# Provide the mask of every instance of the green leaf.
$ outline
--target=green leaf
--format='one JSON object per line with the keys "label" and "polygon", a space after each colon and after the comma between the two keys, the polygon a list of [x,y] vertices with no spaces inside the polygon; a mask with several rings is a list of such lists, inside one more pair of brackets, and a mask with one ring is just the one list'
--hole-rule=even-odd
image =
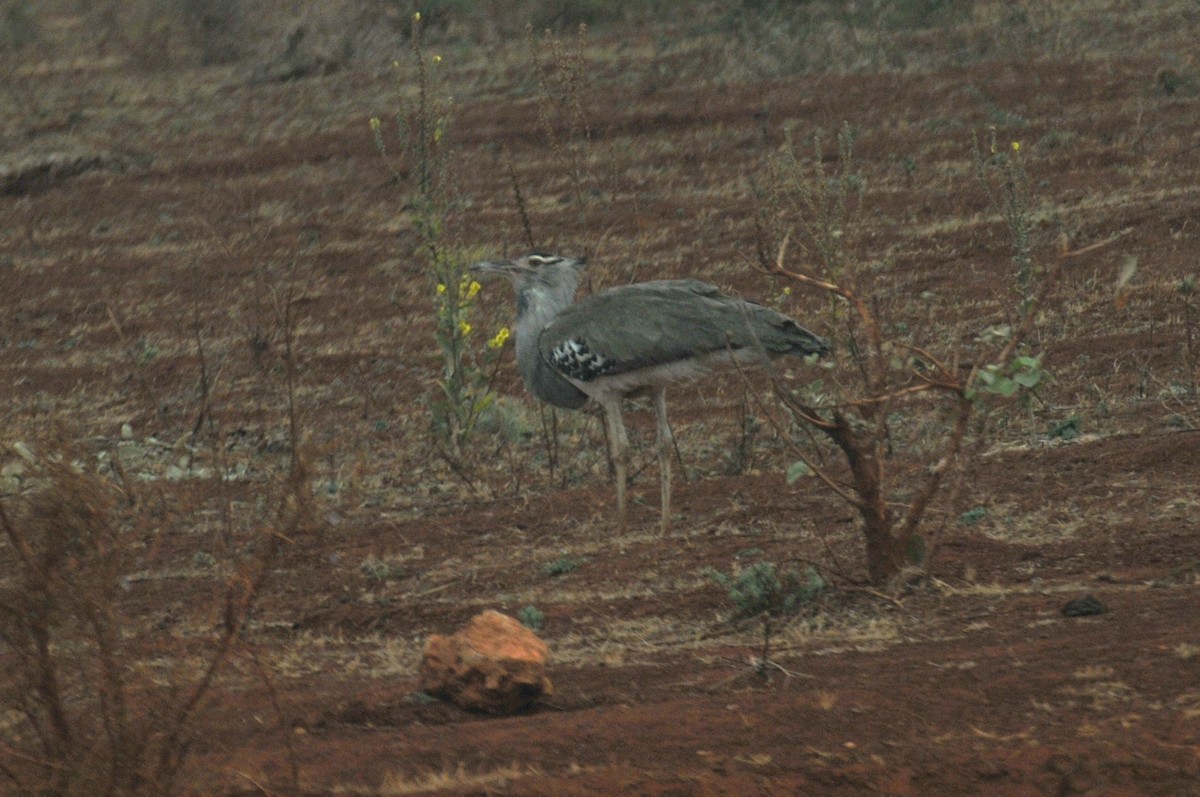
{"label": "green leaf", "polygon": [[802,460],[797,460],[788,468],[786,478],[789,485],[794,483],[798,479],[803,476],[811,475],[811,468]]}
{"label": "green leaf", "polygon": [[979,522],[985,518],[987,514],[986,508],[982,507],[975,507],[960,514],[957,519],[957,523],[964,526],[971,525]]}
{"label": "green leaf", "polygon": [[495,401],[495,394],[491,393],[486,393],[474,400],[474,410],[476,414],[481,414],[489,409]]}
{"label": "green leaf", "polygon": [[1013,379],[1006,377],[999,377],[991,387],[991,391],[996,393],[1006,398],[1012,397],[1017,392],[1019,385]]}
{"label": "green leaf", "polygon": [[1013,361],[1014,369],[1040,369],[1042,355],[1032,357],[1025,355],[1015,357]]}
{"label": "green leaf", "polygon": [[1028,371],[1015,374],[1012,379],[1020,386],[1028,389],[1035,387],[1040,384],[1043,378],[1043,372],[1038,371]]}
{"label": "green leaf", "polygon": [[1072,415],[1066,419],[1055,424],[1048,433],[1048,437],[1055,439],[1072,440],[1078,438],[1082,432],[1081,429],[1082,417],[1078,415]]}

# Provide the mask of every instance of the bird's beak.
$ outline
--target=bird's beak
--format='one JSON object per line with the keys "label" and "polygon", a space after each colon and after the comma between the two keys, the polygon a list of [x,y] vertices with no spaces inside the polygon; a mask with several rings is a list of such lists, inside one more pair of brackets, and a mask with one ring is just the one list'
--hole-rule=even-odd
{"label": "bird's beak", "polygon": [[472,264],[468,269],[473,272],[486,274],[493,273],[502,273],[505,268],[513,265],[512,261],[482,261]]}
{"label": "bird's beak", "polygon": [[521,280],[527,278],[536,272],[532,269],[516,261],[504,259],[506,260],[491,260],[478,262],[468,267],[471,272],[481,275],[496,275],[506,278],[515,285]]}

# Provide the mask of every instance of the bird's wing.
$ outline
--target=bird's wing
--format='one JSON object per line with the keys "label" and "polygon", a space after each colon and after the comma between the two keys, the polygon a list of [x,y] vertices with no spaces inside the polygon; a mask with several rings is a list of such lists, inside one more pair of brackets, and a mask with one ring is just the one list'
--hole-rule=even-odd
{"label": "bird's wing", "polygon": [[643,283],[611,289],[594,295],[564,309],[541,334],[538,345],[543,359],[560,371],[582,381],[678,361],[722,350],[761,346],[771,353],[785,353],[789,347],[779,345],[777,326],[785,322],[800,330],[786,317],[755,304],[721,294],[715,286],[694,280],[676,280]]}

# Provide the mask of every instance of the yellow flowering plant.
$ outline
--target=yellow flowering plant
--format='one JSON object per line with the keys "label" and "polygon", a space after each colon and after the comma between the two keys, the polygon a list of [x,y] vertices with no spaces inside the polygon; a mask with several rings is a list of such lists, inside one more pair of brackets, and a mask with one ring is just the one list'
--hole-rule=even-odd
{"label": "yellow flowering plant", "polygon": [[[410,42],[412,72],[404,80],[416,79],[416,95],[402,103],[391,125],[376,117],[369,118],[369,127],[379,151],[398,184],[406,191],[403,199],[432,278],[435,336],[442,362],[438,393],[429,399],[433,427],[453,459],[460,459],[466,442],[479,419],[494,400],[491,388],[504,339],[495,337],[472,346],[472,340],[478,340],[471,313],[482,286],[469,273],[468,264],[479,258],[455,245],[453,229],[459,207],[451,166],[449,124],[452,103],[437,81],[445,60],[439,55],[427,56],[422,46],[420,13],[412,16]],[[386,134],[394,130],[397,147],[389,147]],[[393,66],[399,71],[408,66],[397,59]]]}
{"label": "yellow flowering plant", "polygon": [[473,432],[480,418],[491,406],[494,400],[492,385],[498,370],[500,354],[510,334],[507,328],[503,328],[481,345],[471,345],[477,338],[473,316],[476,300],[483,287],[464,268],[471,259],[466,252],[452,260],[458,266],[447,270],[435,287],[436,339],[443,358],[443,374],[439,384],[442,394],[431,402],[435,427],[442,435],[455,455],[460,455],[464,444]]}

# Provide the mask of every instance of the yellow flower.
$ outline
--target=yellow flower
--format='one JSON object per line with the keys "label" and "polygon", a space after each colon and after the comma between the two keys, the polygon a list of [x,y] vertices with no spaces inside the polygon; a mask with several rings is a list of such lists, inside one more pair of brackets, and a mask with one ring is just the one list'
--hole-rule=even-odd
{"label": "yellow flower", "polygon": [[446,292],[447,288],[445,284],[439,283],[436,287],[436,292],[440,295]]}
{"label": "yellow flower", "polygon": [[1011,145],[1012,151],[1016,152],[1020,150],[1020,142],[1014,140]]}
{"label": "yellow flower", "polygon": [[496,333],[497,334],[486,343],[487,347],[494,350],[503,347],[510,336],[510,331],[507,327],[503,327]]}
{"label": "yellow flower", "polygon": [[482,287],[478,281],[473,280],[469,274],[464,274],[459,282],[458,291],[458,295],[460,302],[465,303],[474,299]]}
{"label": "yellow flower", "polygon": [[372,117],[369,122],[370,128],[375,131],[379,130],[381,126],[381,120],[377,117]]}
{"label": "yellow flower", "polygon": [[439,55],[434,55],[432,60],[434,64],[438,64],[442,61],[442,57]]}
{"label": "yellow flower", "polygon": [[421,18],[421,15],[419,11],[418,11],[413,14],[413,21],[415,22],[419,22]]}
{"label": "yellow flower", "polygon": [[790,286],[785,286],[783,289],[783,294],[786,296],[790,296],[792,291]]}
{"label": "yellow flower", "polygon": [[472,327],[468,322],[464,321],[460,321],[458,325],[458,330],[461,336],[465,337],[471,333]]}

